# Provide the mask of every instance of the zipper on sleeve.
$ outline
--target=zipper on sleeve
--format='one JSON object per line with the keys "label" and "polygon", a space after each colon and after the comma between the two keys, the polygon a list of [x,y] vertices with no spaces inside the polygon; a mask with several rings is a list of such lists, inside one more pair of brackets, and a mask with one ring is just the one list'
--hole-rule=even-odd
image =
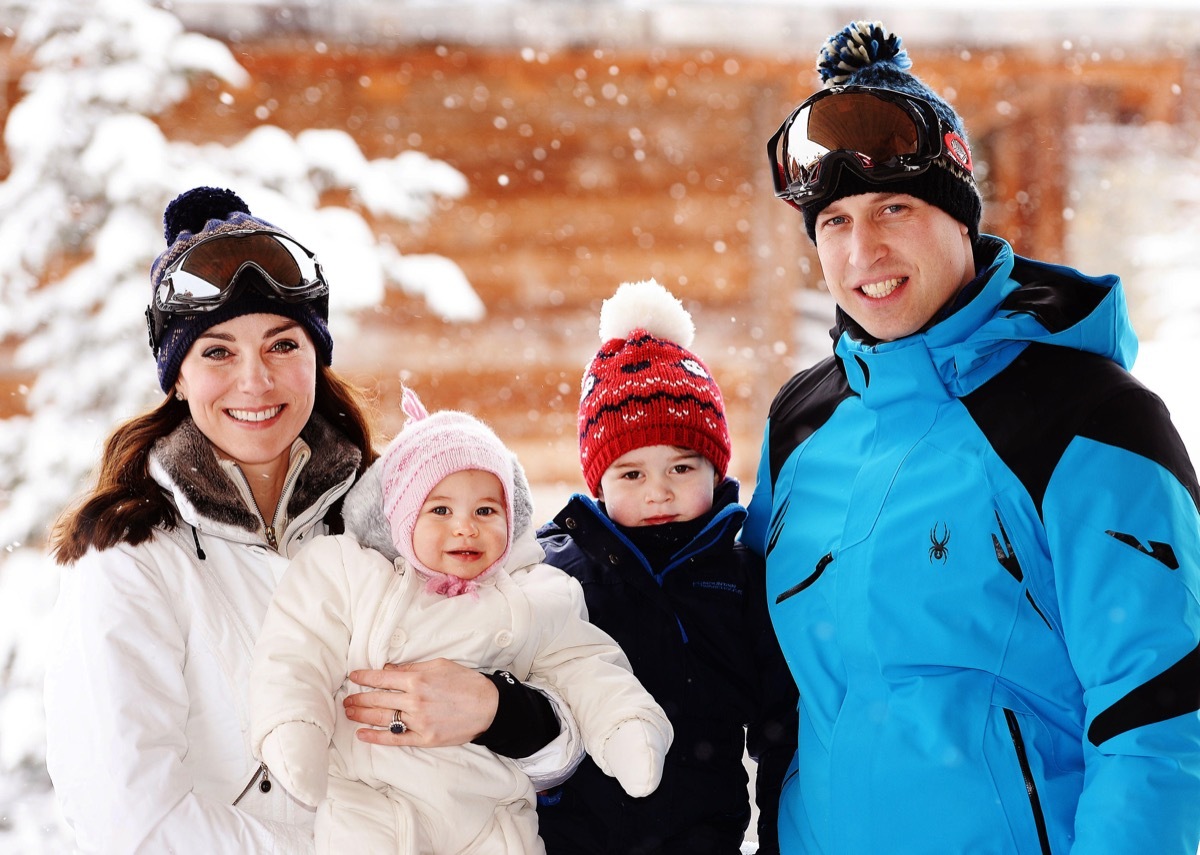
{"label": "zipper on sleeve", "polygon": [[260,763],[252,777],[238,796],[232,803],[235,806],[241,801],[257,782],[259,791],[265,794],[270,792],[272,785],[269,775],[269,771],[265,763]]}

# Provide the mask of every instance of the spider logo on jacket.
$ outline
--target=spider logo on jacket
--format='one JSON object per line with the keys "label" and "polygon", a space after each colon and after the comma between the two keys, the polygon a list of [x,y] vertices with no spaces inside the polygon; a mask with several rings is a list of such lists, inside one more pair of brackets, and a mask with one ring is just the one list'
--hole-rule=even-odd
{"label": "spider logo on jacket", "polygon": [[[940,560],[944,565],[948,558],[948,544],[950,540],[950,531],[948,525],[944,523],[936,524],[929,533],[931,545],[928,552],[929,556],[929,560],[931,564],[935,559]],[[939,525],[942,529],[942,533],[939,535]]]}

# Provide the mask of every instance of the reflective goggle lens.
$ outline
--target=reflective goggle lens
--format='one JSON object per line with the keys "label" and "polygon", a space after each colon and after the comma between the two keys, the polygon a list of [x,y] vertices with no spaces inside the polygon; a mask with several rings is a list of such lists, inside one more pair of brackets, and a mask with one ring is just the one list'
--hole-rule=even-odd
{"label": "reflective goggle lens", "polygon": [[929,103],[888,90],[865,87],[844,87],[820,91],[797,108],[768,143],[777,195],[795,205],[809,204],[832,191],[837,170],[832,167],[837,163],[845,164],[868,179],[882,182],[918,174],[943,153],[943,136],[958,138],[949,128],[945,129]]}
{"label": "reflective goggle lens", "polygon": [[257,231],[242,233],[229,233],[209,238],[188,249],[165,273],[155,294],[156,307],[167,312],[207,311],[222,305],[228,298],[240,274],[247,269],[254,269],[262,275],[275,295],[287,301],[301,301],[322,296],[328,289],[316,259],[307,249],[284,235]]}
{"label": "reflective goggle lens", "polygon": [[163,331],[172,315],[205,313],[221,307],[239,290],[236,286],[243,271],[253,270],[261,275],[262,285],[267,295],[289,303],[318,302],[318,310],[324,318],[327,314],[328,285],[314,254],[284,234],[258,230],[228,232],[206,238],[186,250],[165,272],[146,312],[152,350],[157,353]]}
{"label": "reflective goggle lens", "polygon": [[912,116],[899,106],[862,93],[851,93],[836,97],[823,99],[808,106],[793,121],[783,145],[786,156],[785,166],[789,183],[803,179],[819,159],[832,152],[844,150],[858,153],[874,164],[886,164],[899,156],[916,154],[921,136]]}

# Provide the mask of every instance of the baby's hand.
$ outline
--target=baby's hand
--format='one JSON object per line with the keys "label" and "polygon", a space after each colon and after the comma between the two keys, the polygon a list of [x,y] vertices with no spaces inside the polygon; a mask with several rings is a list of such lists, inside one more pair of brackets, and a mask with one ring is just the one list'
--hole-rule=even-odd
{"label": "baby's hand", "polygon": [[267,766],[270,773],[284,789],[299,801],[314,808],[326,797],[329,769],[329,740],[319,728],[309,723],[293,721],[280,725],[264,738],[261,748],[261,759]]}
{"label": "baby's hand", "polygon": [[620,724],[604,743],[601,757],[595,758],[602,771],[618,780],[624,790],[632,797],[643,797],[655,791],[661,780],[666,753],[671,743],[672,733],[663,733],[655,726],[641,719],[631,719]]}

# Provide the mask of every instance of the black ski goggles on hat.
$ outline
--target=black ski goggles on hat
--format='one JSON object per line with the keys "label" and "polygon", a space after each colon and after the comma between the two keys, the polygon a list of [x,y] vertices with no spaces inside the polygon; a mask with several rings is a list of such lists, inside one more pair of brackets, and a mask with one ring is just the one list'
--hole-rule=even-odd
{"label": "black ski goggles on hat", "polygon": [[819,202],[833,194],[841,169],[848,169],[869,182],[883,184],[920,175],[941,157],[947,156],[969,173],[973,171],[971,155],[965,140],[938,116],[930,102],[892,90],[860,86],[841,86],[818,91],[793,111],[767,143],[776,195],[798,209]]}
{"label": "black ski goggles on hat", "polygon": [[319,312],[326,318],[329,288],[315,254],[283,233],[263,230],[234,230],[206,237],[187,249],[164,272],[146,312],[152,350],[157,353],[164,329],[173,315],[208,313],[228,303],[240,290],[238,283],[242,273],[250,269],[261,275],[263,292],[269,297],[293,304],[320,301]]}

